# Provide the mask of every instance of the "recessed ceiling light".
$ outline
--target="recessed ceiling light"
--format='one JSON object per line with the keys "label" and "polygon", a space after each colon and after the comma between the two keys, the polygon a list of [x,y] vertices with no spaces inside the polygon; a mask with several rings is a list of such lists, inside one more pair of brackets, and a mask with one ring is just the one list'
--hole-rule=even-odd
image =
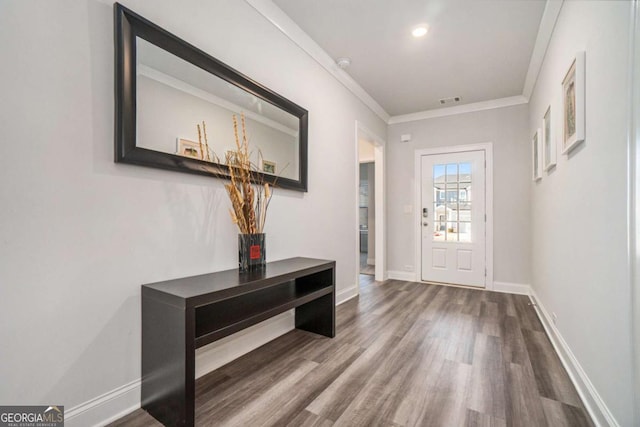
{"label": "recessed ceiling light", "polygon": [[412,31],[412,35],[417,38],[422,37],[427,34],[428,30],[427,26],[425,25],[421,25],[417,27],[415,27]]}

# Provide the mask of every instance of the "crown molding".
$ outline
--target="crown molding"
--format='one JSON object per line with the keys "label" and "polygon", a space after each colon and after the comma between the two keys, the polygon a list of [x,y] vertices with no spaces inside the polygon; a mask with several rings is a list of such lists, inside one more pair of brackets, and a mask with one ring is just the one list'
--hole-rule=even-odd
{"label": "crown molding", "polygon": [[285,35],[330,73],[335,78],[358,98],[382,120],[387,123],[390,117],[386,111],[354,80],[343,70],[339,68],[333,59],[286,14],[270,0],[245,0],[248,4],[269,21]]}
{"label": "crown molding", "polygon": [[390,117],[388,121],[389,125],[414,121],[460,114],[500,108],[524,104],[528,103],[529,99],[521,95],[473,103],[450,107],[427,110],[419,112]]}
{"label": "crown molding", "polygon": [[523,89],[523,96],[529,99],[537,81],[538,75],[543,63],[545,55],[553,33],[555,25],[561,10],[564,0],[547,0],[538,31],[533,51],[531,57]]}

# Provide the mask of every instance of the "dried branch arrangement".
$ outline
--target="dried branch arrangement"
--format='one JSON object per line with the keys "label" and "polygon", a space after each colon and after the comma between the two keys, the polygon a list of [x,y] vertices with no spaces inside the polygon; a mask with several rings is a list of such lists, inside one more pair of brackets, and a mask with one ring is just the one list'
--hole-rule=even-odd
{"label": "dried branch arrangement", "polygon": [[[259,171],[258,167],[251,162],[244,115],[241,114],[241,129],[242,135],[239,134],[237,117],[233,114],[233,121],[236,149],[227,151],[224,164],[228,167],[230,182],[225,185],[232,207],[229,211],[232,220],[242,234],[254,234],[263,233],[268,207],[272,196],[272,192],[269,184],[264,182],[263,174],[252,174],[252,171]],[[203,121],[204,144],[203,145],[199,124],[198,128],[199,142],[209,152],[205,126]],[[216,163],[218,157],[214,155]],[[259,152],[259,159],[262,154]]]}
{"label": "dried branch arrangement", "polygon": [[[217,156],[214,155],[210,149],[208,144],[208,140],[206,132],[206,125],[204,121],[202,123],[202,133],[201,132],[200,124],[197,125],[198,137],[200,152],[201,161],[202,160],[211,162],[213,156],[217,163]],[[204,136],[204,144],[203,139],[202,135]]]}

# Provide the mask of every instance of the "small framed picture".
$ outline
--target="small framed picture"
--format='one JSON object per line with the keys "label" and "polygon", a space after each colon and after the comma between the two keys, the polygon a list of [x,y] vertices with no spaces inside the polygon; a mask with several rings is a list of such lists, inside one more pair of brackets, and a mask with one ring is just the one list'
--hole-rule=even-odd
{"label": "small framed picture", "polygon": [[541,131],[539,128],[535,133],[532,139],[532,161],[533,173],[532,175],[533,181],[537,181],[542,178],[541,167],[541,154],[540,139]]}
{"label": "small framed picture", "polygon": [[263,159],[263,163],[262,168],[264,173],[275,174],[276,172],[276,163],[270,161],[264,160]]}
{"label": "small framed picture", "polygon": [[551,106],[549,106],[544,114],[542,124],[542,139],[543,161],[543,168],[546,172],[556,165],[557,161],[556,157],[557,153],[555,142],[551,128]]}
{"label": "small framed picture", "polygon": [[562,83],[563,105],[563,125],[562,152],[567,153],[577,145],[585,140],[585,76],[585,51],[579,51],[576,55],[564,78]]}
{"label": "small framed picture", "polygon": [[196,142],[181,138],[177,138],[177,154],[181,156],[202,160],[202,155],[199,142]]}

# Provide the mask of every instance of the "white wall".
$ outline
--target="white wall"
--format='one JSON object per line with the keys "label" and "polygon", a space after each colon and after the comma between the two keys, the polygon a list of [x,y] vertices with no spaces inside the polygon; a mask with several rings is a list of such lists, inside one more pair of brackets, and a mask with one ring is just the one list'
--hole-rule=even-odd
{"label": "white wall", "polygon": [[[435,118],[393,125],[389,127],[387,148],[388,204],[388,271],[407,271],[404,266],[410,266],[413,271],[419,270],[414,266],[415,252],[415,213],[405,213],[404,205],[414,205],[414,158],[416,149],[492,142],[494,161],[494,280],[514,284],[530,284],[530,256],[529,173],[523,173],[530,168],[527,122],[528,109],[526,105],[516,106]],[[412,134],[411,142],[400,143],[401,134]]]}
{"label": "white wall", "polygon": [[[237,266],[237,233],[228,217],[228,204],[221,180],[113,163],[113,14],[111,1],[61,0],[54,2],[0,2],[0,50],[4,59],[0,72],[0,122],[4,143],[0,145],[0,272],[0,403],[64,404],[67,409],[140,378],[140,284],[231,268]],[[339,237],[354,235],[356,163],[353,138],[356,119],[380,135],[386,135],[386,125],[321,67],[246,3],[234,0],[180,2],[131,0],[122,2],[135,11],[309,110],[309,193],[276,190],[266,228],[268,261],[299,255],[337,260],[337,293],[356,287],[355,242]]]}
{"label": "white wall", "polygon": [[577,50],[586,50],[586,141],[568,156],[559,153],[557,167],[549,173],[544,173],[541,181],[532,185],[532,285],[546,311],[558,315],[557,328],[618,423],[623,426],[639,425],[633,422],[632,391],[630,292],[627,253],[627,223],[626,140],[628,103],[629,31],[631,2],[605,1],[574,2],[565,1],[560,14],[530,102],[529,133],[539,126],[547,106],[552,104],[554,137],[560,143],[561,82]]}

